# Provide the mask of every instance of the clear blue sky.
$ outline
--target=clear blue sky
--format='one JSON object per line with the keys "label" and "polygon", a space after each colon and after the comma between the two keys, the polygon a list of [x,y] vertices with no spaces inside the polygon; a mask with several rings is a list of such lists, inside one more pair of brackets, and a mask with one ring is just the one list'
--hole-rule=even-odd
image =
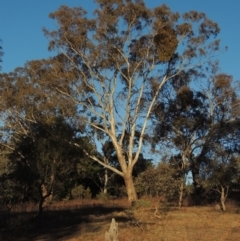
{"label": "clear blue sky", "polygon": [[[91,14],[95,8],[94,0],[19,0],[0,0],[0,39],[2,39],[2,45],[4,52],[2,67],[2,72],[8,72],[13,70],[17,67],[23,66],[26,61],[36,59],[46,58],[50,55],[47,49],[48,43],[42,32],[42,27],[54,28],[55,22],[48,18],[49,13],[57,10],[60,5],[67,5],[71,7],[76,6],[82,6]],[[146,6],[153,7],[166,3],[173,11],[177,11],[181,13],[191,10],[203,11],[211,19],[215,21],[220,25],[221,31],[220,38],[222,43],[222,47],[228,46],[228,51],[219,56],[221,67],[223,72],[233,75],[235,80],[240,80],[240,0],[169,0],[165,1],[157,0],[145,0]]]}

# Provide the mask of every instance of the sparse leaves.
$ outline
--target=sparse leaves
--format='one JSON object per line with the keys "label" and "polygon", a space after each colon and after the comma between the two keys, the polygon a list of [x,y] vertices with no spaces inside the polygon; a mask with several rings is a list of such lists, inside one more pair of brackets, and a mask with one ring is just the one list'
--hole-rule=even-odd
{"label": "sparse leaves", "polygon": [[[184,91],[183,86],[202,76],[203,67],[209,65],[219,43],[215,38],[219,31],[218,25],[207,18],[205,14],[194,11],[184,14],[172,12],[165,4],[151,10],[146,6],[143,0],[95,0],[98,6],[93,18],[89,18],[86,11],[82,7],[70,8],[64,5],[48,16],[57,22],[57,29],[51,30],[44,29],[44,33],[49,40],[49,49],[58,53],[55,57],[46,60],[29,62],[21,69],[15,70],[15,72],[1,77],[3,81],[2,93],[4,98],[2,109],[10,128],[14,128],[12,123],[17,123],[19,130],[28,131],[23,121],[34,122],[41,119],[41,115],[49,116],[53,114],[66,116],[80,126],[83,122],[92,137],[103,143],[109,139],[113,143],[120,169],[105,163],[101,156],[96,156],[91,153],[87,153],[89,157],[123,177],[127,188],[129,199],[131,201],[137,198],[133,183],[133,169],[140,157],[146,133],[153,128],[150,120],[156,103],[162,103],[165,108],[164,100],[168,87],[182,88],[178,95],[179,101],[185,105],[183,109],[188,109],[192,98],[190,91]],[[125,148],[124,142],[129,143]],[[170,108],[175,108],[172,104]]]}

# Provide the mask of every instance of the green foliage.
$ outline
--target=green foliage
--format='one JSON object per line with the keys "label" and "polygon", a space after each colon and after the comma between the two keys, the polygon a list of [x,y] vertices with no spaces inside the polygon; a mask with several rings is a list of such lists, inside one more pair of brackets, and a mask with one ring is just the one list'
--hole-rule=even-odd
{"label": "green foliage", "polygon": [[9,212],[13,206],[20,202],[24,201],[24,192],[25,186],[21,185],[15,178],[16,177],[12,175],[12,170],[10,165],[10,161],[8,158],[8,154],[9,152],[5,147],[1,146],[0,149],[1,149],[0,160],[0,205],[4,207],[8,207]]}
{"label": "green foliage", "polygon": [[81,185],[77,185],[79,186],[75,186],[71,191],[71,194],[74,199],[83,199],[85,195],[85,188]]}
{"label": "green foliage", "polygon": [[1,179],[0,188],[0,205],[4,207],[7,207],[10,211],[12,208],[12,207],[22,201],[24,201],[23,196],[24,191],[22,187],[18,185],[18,183],[14,180],[9,179],[11,178],[5,178],[5,181],[2,177]]}
{"label": "green foliage", "polygon": [[72,187],[71,194],[72,198],[75,199],[90,199],[92,198],[92,194],[90,188],[88,187],[85,189],[83,185],[79,185],[75,186],[73,189]]}
{"label": "green foliage", "polygon": [[84,195],[85,199],[91,199],[92,197],[92,193],[89,187],[87,187],[87,189],[85,191]]}
{"label": "green foliage", "polygon": [[[12,170],[12,175],[15,181],[26,188],[27,192],[23,193],[26,199],[42,202],[46,197],[52,195],[56,199],[61,199],[69,194],[74,184],[75,186],[79,179],[79,174],[77,168],[80,164],[84,167],[88,159],[85,156],[81,148],[91,148],[89,142],[85,137],[81,138],[76,136],[75,129],[64,121],[64,119],[60,117],[44,120],[40,123],[34,123],[29,126],[29,130],[27,135],[18,135],[18,141],[15,142],[15,148],[9,156]],[[91,195],[91,191],[87,188],[87,192],[82,194],[83,198],[85,193],[89,199]],[[73,196],[78,194],[74,192]]]}
{"label": "green foliage", "polygon": [[237,165],[238,161],[235,157],[231,157],[230,158],[229,153],[225,153],[225,157],[223,152],[221,149],[221,155],[217,156],[213,159],[208,160],[209,164],[205,166],[204,171],[202,175],[203,182],[202,180],[203,187],[207,190],[211,190],[209,189],[215,190],[217,194],[221,193],[225,189],[228,191],[230,187],[234,184],[234,182],[239,175],[238,164]]}
{"label": "green foliage", "polygon": [[162,201],[164,202],[160,202],[159,205],[158,209],[160,213],[165,214],[167,214],[169,212],[171,207],[171,203],[167,201]]}
{"label": "green foliage", "polygon": [[105,201],[110,200],[111,197],[110,194],[102,192],[100,192],[100,193],[96,195],[96,198],[99,200]]}
{"label": "green foliage", "polygon": [[142,199],[138,199],[140,200],[137,200],[132,203],[132,207],[135,209],[147,208],[151,206],[151,202],[147,200]]}
{"label": "green foliage", "polygon": [[180,181],[176,177],[176,170],[174,170],[169,164],[162,162],[164,163],[158,163],[160,164],[156,167],[151,167],[149,168],[138,176],[135,181],[137,192],[141,195],[160,196],[162,195],[168,199],[172,199],[177,197],[179,188]]}
{"label": "green foliage", "polygon": [[[231,76],[223,73],[219,73],[218,65],[213,64],[205,74],[207,76],[206,87],[202,88],[199,84],[190,87],[192,77],[190,72],[184,72],[173,81],[171,85],[166,86],[166,98],[156,106],[155,113],[156,118],[155,135],[153,146],[160,144],[179,154],[172,158],[178,162],[178,167],[185,175],[188,171],[192,172],[194,192],[193,193],[197,202],[203,197],[207,190],[207,185],[210,185],[210,180],[204,175],[210,175],[212,180],[218,176],[224,182],[228,182],[230,169],[223,165],[221,158],[224,156],[234,156],[238,154],[240,148],[239,141],[239,114],[237,114],[232,106],[236,106],[238,93],[238,90],[233,88],[234,82]],[[210,68],[213,73],[209,74]],[[171,96],[167,95],[172,92]]]}

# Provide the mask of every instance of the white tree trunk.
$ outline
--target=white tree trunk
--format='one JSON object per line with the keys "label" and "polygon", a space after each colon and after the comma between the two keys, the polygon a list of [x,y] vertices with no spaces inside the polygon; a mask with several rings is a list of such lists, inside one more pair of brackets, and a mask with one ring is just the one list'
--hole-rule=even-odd
{"label": "white tree trunk", "polygon": [[221,197],[220,198],[222,210],[223,211],[224,211],[225,213],[226,209],[225,203],[228,193],[229,186],[228,188],[227,186],[225,191],[225,187],[221,186]]}
{"label": "white tree trunk", "polygon": [[179,190],[179,199],[178,208],[181,209],[182,208],[183,198],[184,193],[185,179],[183,176],[182,178]]}
{"label": "white tree trunk", "polygon": [[104,186],[103,193],[106,194],[107,194],[107,190],[108,180],[108,170],[109,169],[105,168],[104,179]]}
{"label": "white tree trunk", "polygon": [[125,173],[124,180],[126,188],[126,191],[128,196],[128,200],[131,204],[132,202],[137,200],[137,195],[135,187],[133,180],[133,178],[132,174],[127,173],[126,175]]}

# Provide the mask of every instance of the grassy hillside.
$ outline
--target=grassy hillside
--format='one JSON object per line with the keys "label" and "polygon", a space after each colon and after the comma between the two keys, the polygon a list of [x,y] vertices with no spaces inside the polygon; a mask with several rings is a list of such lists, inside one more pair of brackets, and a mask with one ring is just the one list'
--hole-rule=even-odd
{"label": "grassy hillside", "polygon": [[213,207],[186,207],[180,210],[173,208],[169,208],[162,203],[157,213],[156,206],[158,200],[139,200],[133,208],[129,206],[126,200],[116,200],[105,202],[91,200],[79,201],[73,201],[54,203],[50,206],[46,207],[41,221],[37,216],[36,207],[34,206],[17,207],[12,211],[11,218],[7,218],[6,213],[2,212],[1,217],[1,233],[0,240],[39,241],[53,241],[57,240],[66,241],[103,241],[105,233],[108,229],[113,216],[119,224],[119,241],[183,241],[211,241],[233,241],[240,240],[240,207],[232,206],[228,205],[229,212],[223,213]]}

